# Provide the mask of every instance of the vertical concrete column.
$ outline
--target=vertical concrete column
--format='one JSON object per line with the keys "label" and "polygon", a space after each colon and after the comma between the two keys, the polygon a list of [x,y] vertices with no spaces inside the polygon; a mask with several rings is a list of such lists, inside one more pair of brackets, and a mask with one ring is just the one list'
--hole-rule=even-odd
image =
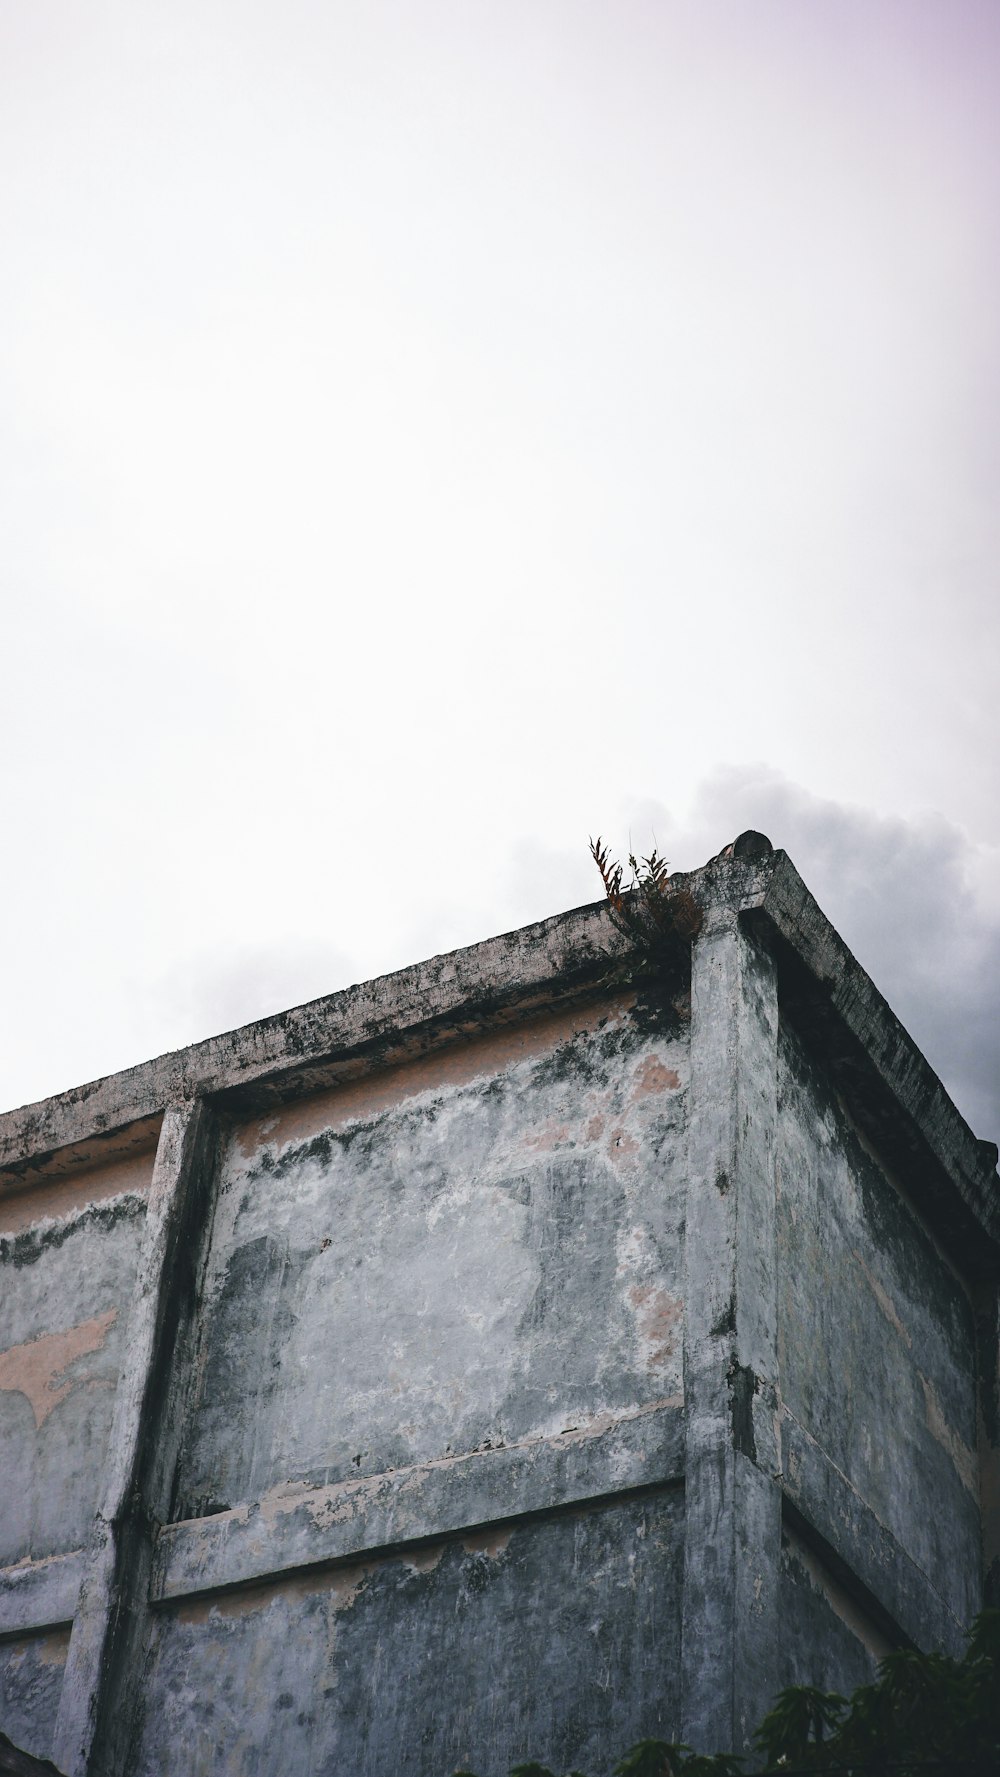
{"label": "vertical concrete column", "polygon": [[148,1623],[148,1589],[153,1535],[167,1514],[183,1416],[181,1409],[206,1237],[206,1209],[212,1157],[211,1119],[203,1103],[166,1110],[160,1134],[126,1333],[124,1364],[118,1380],[101,1501],[94,1523],[78,1608],[73,1623],[54,1744],[54,1762],[71,1777],[117,1777],[122,1768],[139,1688]]}
{"label": "vertical concrete column", "polygon": [[777,1080],[777,1004],[774,960],[743,930],[732,907],[711,902],[692,957],[691,1108],[686,1236],[685,1385],[686,1430],[685,1504],[686,1526],[682,1631],[683,1737],[698,1750],[744,1753],[770,1700],[781,1527],[777,1422],[777,1299],[775,1221],[775,1143]]}
{"label": "vertical concrete column", "polygon": [[977,1352],[979,1477],[983,1551],[983,1605],[988,1608],[1000,1608],[1000,1289],[994,1276],[977,1282],[973,1296],[976,1318]]}

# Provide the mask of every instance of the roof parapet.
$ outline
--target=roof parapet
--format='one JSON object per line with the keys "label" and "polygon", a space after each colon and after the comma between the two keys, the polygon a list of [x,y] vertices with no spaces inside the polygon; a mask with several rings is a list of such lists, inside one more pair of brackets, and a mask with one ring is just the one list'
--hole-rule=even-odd
{"label": "roof parapet", "polygon": [[[0,1116],[0,1164],[11,1187],[28,1182],[57,1150],[80,1151],[80,1164],[94,1164],[94,1147],[115,1152],[123,1132],[160,1115],[166,1106],[205,1096],[226,1105],[256,1107],[328,1085],[349,1066],[393,1059],[591,991],[621,968],[628,952],[601,902],[576,909],[320,998]],[[839,1083],[869,1129],[888,1141],[895,1162],[917,1167],[932,1205],[957,1215],[964,1237],[979,1231],[1000,1256],[1000,1200],[993,1144],[978,1142],[927,1061],[818,906],[789,858],[764,835],[748,829],[701,869],[673,876],[704,905],[726,906],[777,948],[784,1002],[831,1058]]]}

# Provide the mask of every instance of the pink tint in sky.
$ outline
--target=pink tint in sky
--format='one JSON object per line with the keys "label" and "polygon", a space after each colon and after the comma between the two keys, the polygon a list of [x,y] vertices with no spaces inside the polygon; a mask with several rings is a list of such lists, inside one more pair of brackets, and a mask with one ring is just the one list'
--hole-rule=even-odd
{"label": "pink tint in sky", "polygon": [[[657,806],[684,863],[774,806],[824,877],[838,855],[816,832],[855,833],[858,858],[881,857],[899,822],[919,837],[903,854],[965,883],[984,925],[968,924],[992,982],[1000,875],[996,658],[1000,648],[998,7],[889,0],[736,0],[730,5],[588,1],[176,0],[169,8],[43,0],[0,16],[0,237],[6,247],[0,358],[0,474],[7,675],[0,719],[6,857],[0,967],[6,995],[0,1102],[33,1097],[233,1022],[592,896],[586,834],[643,845],[642,811]],[[706,805],[700,786],[721,770],[740,795]]]}

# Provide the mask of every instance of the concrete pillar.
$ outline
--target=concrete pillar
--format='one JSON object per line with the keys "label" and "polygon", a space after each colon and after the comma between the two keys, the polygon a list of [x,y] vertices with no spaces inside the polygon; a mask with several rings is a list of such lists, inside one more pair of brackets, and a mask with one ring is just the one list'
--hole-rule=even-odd
{"label": "concrete pillar", "polygon": [[79,1601],[73,1625],[54,1740],[54,1761],[67,1777],[119,1777],[141,1682],[149,1610],[148,1597],[153,1536],[168,1512],[182,1418],[182,1378],[190,1373],[189,1350],[202,1269],[212,1140],[209,1116],[201,1102],[166,1110],[160,1134],[127,1329],[124,1364],[118,1380],[102,1501],[95,1517]]}
{"label": "concrete pillar", "polygon": [[781,1514],[777,1425],[777,1311],[775,1235],[775,1142],[777,1062],[777,1003],[774,961],[742,927],[731,905],[708,903],[704,927],[694,946],[692,965],[691,1111],[686,1229],[685,1405],[686,1409],[685,1544],[682,1649],[683,1738],[700,1752],[745,1751],[770,1700],[767,1675],[773,1672]]}

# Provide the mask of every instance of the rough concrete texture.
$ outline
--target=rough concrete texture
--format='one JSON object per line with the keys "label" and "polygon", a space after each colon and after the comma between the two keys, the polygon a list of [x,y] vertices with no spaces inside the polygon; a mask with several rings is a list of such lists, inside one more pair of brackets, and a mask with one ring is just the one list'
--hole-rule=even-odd
{"label": "rough concrete texture", "polygon": [[790,1034],[785,1034],[779,1062],[781,1105],[778,1170],[779,1280],[779,1338],[783,1409],[805,1427],[916,1563],[960,1622],[967,1622],[982,1603],[973,1310],[967,1290],[901,1189],[886,1189],[885,1175],[823,1078]]}
{"label": "rough concrete texture", "polygon": [[781,1686],[808,1685],[829,1690],[829,1673],[834,1672],[843,1695],[862,1684],[871,1683],[877,1674],[878,1662],[896,1646],[895,1638],[876,1624],[855,1595],[836,1578],[810,1543],[786,1525],[782,1536],[778,1574],[778,1591],[783,1631],[779,1639],[778,1663],[772,1681]]}
{"label": "rough concrete texture", "polygon": [[[560,1769],[605,1770],[626,1741],[638,1734],[672,1737],[677,1728],[680,1652],[679,1589],[683,1498],[676,1489],[598,1509],[554,1513],[542,1522],[495,1526],[398,1557],[193,1604],[157,1618],[138,1768],[168,1777],[194,1777],[194,1773],[351,1770],[360,1777],[507,1768],[543,1747]],[[208,1665],[212,1684],[192,1682]]]}
{"label": "rough concrete texture", "polygon": [[682,1613],[684,1648],[682,1738],[691,1745],[745,1748],[751,1739],[774,1669],[778,1602],[774,1555],[780,1536],[781,1498],[777,1482],[774,1218],[775,1055],[778,1015],[775,972],[772,956],[741,929],[731,906],[708,904],[692,960],[692,1096],[685,1245],[686,1336],[684,1353],[686,1533]]}
{"label": "rough concrete texture", "polygon": [[145,1200],[131,1193],[85,1206],[80,1212],[0,1240],[0,1448],[3,1452],[3,1487],[0,1491],[0,1564],[35,1561],[84,1546],[97,1500],[114,1407],[114,1392],[121,1363],[124,1323],[138,1251]]}
{"label": "rough concrete texture", "polygon": [[317,1121],[330,1123],[304,1139],[239,1127],[223,1157],[205,1300],[199,1395],[181,1475],[177,1516],[188,1517],[250,1501],[291,1480],[318,1485],[569,1431],[681,1394],[681,1278],[686,1037],[641,1029],[626,1009],[598,1004],[585,1017],[546,1020],[520,1059],[478,1044],[472,1078],[398,1081],[400,1099],[371,1114],[360,1093],[331,1095]]}
{"label": "rough concrete texture", "polygon": [[20,1748],[42,1759],[51,1757],[53,1734],[69,1641],[68,1628],[0,1644],[0,1720],[3,1732]]}
{"label": "rough concrete texture", "polygon": [[997,1346],[1000,1225],[995,1172],[933,1075],[781,854],[748,834],[686,882],[705,916],[691,953],[638,974],[600,906],[390,976],[0,1119],[0,1423],[10,1484],[0,1496],[0,1729],[78,1777],[224,1772],[501,1773],[519,1757],[600,1772],[631,1740],[654,1733],[742,1751],[769,1695],[789,1681],[850,1689],[901,1641],[957,1647],[998,1562]]}

